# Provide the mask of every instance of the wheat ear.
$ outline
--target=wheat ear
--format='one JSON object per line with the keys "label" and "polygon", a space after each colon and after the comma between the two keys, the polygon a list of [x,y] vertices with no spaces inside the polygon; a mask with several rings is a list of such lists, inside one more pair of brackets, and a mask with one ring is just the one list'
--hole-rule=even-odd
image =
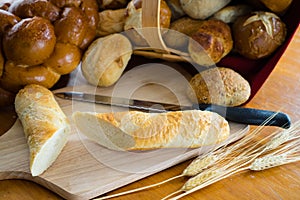
{"label": "wheat ear", "polygon": [[[196,176],[189,179],[181,189],[182,193],[170,199],[176,200],[216,182],[239,172],[250,169],[254,169],[261,170],[280,165],[288,163],[295,162],[300,160],[300,149],[299,145],[300,141],[299,131],[300,125],[300,120],[290,128],[285,130],[276,131],[264,138],[263,138],[261,142],[253,143],[252,139],[255,137],[251,134],[236,142],[231,146],[219,153],[225,154],[228,162],[216,162],[214,167],[209,168]],[[258,135],[263,128],[254,131],[254,135]],[[259,157],[267,152],[272,152],[260,158]],[[265,144],[262,142],[270,140]],[[281,140],[277,139],[281,137]],[[276,145],[272,144],[276,142]]]}

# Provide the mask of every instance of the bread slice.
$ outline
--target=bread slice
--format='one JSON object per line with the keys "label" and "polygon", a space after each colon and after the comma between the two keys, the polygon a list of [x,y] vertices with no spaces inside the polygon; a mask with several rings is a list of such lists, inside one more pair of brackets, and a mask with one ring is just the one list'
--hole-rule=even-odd
{"label": "bread slice", "polygon": [[32,84],[19,91],[15,99],[15,108],[18,116],[22,124],[29,148],[30,154],[30,168],[32,176],[37,176],[43,173],[56,159],[67,142],[68,136],[70,132],[70,126],[67,118],[56,101],[51,91],[42,86]]}
{"label": "bread slice", "polygon": [[162,148],[195,148],[208,145],[216,144],[227,139],[230,133],[229,123],[222,117],[216,113],[207,111],[193,110],[187,111],[180,111],[160,113],[148,113],[136,111],[130,111],[111,113],[74,112],[72,117],[79,131],[85,135],[90,139],[112,150],[144,150]]}

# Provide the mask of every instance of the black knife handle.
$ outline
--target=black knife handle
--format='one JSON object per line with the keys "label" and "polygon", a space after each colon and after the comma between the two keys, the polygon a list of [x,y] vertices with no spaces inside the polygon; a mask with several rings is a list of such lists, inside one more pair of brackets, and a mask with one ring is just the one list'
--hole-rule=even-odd
{"label": "black knife handle", "polygon": [[289,128],[291,124],[291,122],[290,117],[286,114],[281,112],[277,112],[266,110],[255,109],[251,108],[235,107],[228,107],[216,105],[212,105],[208,106],[207,105],[205,109],[203,109],[203,105],[199,104],[201,105],[194,105],[193,107],[198,109],[212,111],[217,113],[226,118],[227,120],[239,123],[254,125],[276,126],[284,128]]}

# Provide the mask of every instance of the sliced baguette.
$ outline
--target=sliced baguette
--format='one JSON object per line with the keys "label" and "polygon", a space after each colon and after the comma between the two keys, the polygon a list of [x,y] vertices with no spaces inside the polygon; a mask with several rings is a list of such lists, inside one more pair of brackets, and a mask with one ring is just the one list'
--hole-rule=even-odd
{"label": "sliced baguette", "polygon": [[113,150],[145,150],[161,148],[195,148],[220,143],[229,137],[230,131],[229,124],[224,118],[217,114],[209,111],[189,110],[191,111],[181,111],[161,113],[147,113],[135,111],[130,111],[111,113],[74,112],[72,117],[79,131],[85,135],[90,139],[101,145]]}
{"label": "sliced baguette", "polygon": [[53,95],[49,90],[42,86],[32,84],[19,91],[15,99],[15,108],[18,116],[22,124],[29,148],[30,154],[30,169],[32,176],[37,176],[43,173],[56,159],[67,142],[67,139],[70,132],[70,126],[67,118],[56,101]]}

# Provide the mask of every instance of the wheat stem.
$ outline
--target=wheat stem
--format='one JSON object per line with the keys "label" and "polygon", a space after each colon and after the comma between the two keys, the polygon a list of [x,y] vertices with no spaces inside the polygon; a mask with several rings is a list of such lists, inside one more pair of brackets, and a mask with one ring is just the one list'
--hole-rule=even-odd
{"label": "wheat stem", "polygon": [[118,193],[102,197],[100,197],[93,200],[101,200],[113,198],[120,196],[121,196],[137,192],[148,189],[159,186],[160,185],[164,184],[171,181],[184,176],[184,175],[180,174],[182,175],[175,176],[163,181],[153,184],[147,186],[141,187],[134,189]]}

